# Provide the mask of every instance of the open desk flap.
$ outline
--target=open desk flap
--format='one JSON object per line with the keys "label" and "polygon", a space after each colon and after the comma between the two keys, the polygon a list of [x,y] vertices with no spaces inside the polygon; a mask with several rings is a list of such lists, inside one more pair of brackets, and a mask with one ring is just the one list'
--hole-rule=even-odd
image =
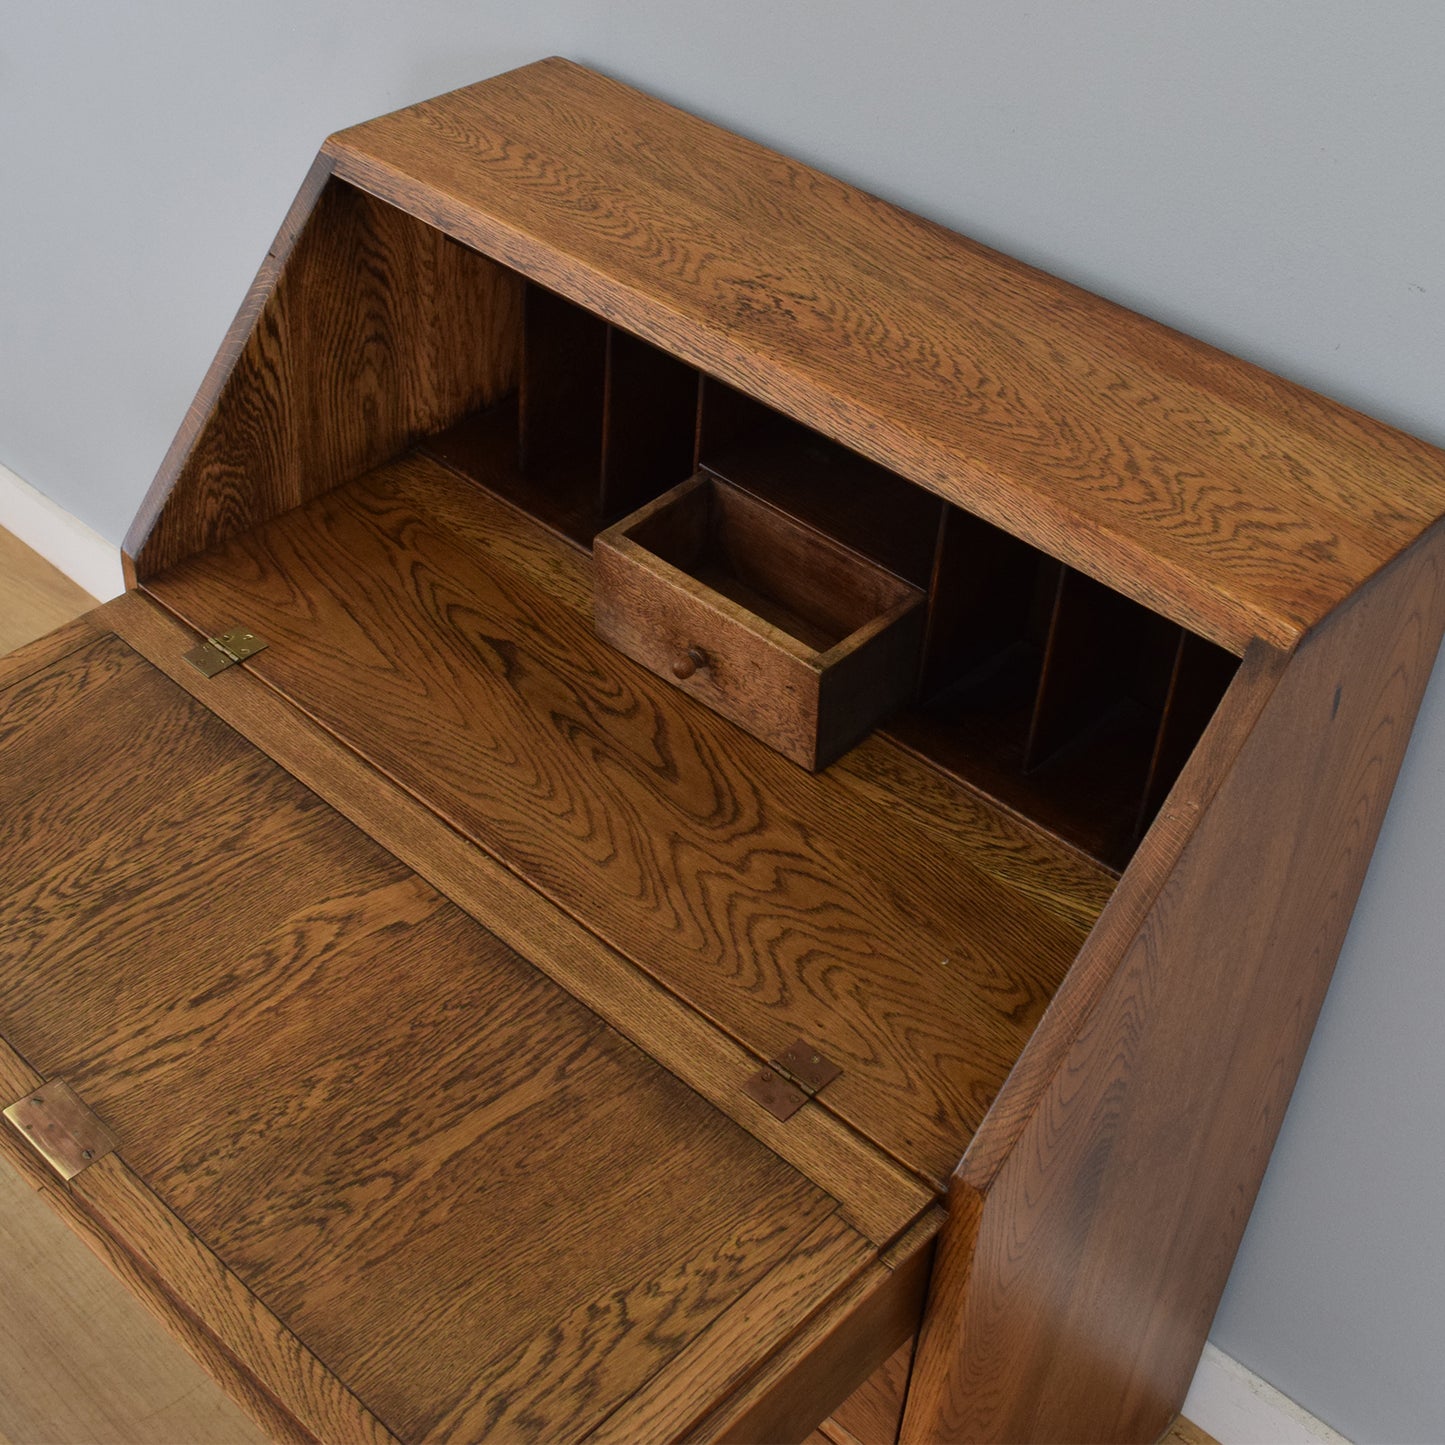
{"label": "open desk flap", "polygon": [[271,645],[245,668],[760,1059],[772,1060],[802,1037],[843,1071],[820,1095],[821,1105],[925,1180],[946,1181],[1068,968],[1115,882],[1105,868],[881,739],[872,738],[821,774],[810,773],[610,647],[593,629],[592,559],[492,493],[420,454],[387,466],[150,580],[146,591],[204,632],[243,616]]}
{"label": "open desk flap", "polygon": [[[882,1269],[880,1251],[844,1220],[834,1199],[687,1087],[358,830],[114,636],[98,634],[8,686],[0,703],[0,846],[9,882],[0,912],[0,1029],[23,1089],[79,1101],[70,1129],[92,1120],[117,1151],[72,1171],[72,1197],[112,1218],[118,1239],[224,1338],[235,1288],[380,1425],[402,1439],[579,1438],[676,1365],[709,1330],[733,1330],[735,1356],[721,1376],[685,1373],[671,1406],[700,1420],[847,1287]],[[118,1178],[223,1269],[224,1286],[148,1253],[115,1201]],[[307,1426],[308,1394],[265,1350],[242,1361]],[[12,1157],[28,1152],[24,1122],[1,1125]],[[742,1310],[752,1323],[745,1337],[729,1322]]]}

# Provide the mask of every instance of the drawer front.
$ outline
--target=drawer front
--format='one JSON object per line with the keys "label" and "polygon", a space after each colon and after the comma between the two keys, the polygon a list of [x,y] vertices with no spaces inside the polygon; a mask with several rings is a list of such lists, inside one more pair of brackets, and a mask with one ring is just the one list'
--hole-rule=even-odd
{"label": "drawer front", "polygon": [[627,542],[611,543],[599,538],[595,546],[595,624],[600,635],[622,652],[804,767],[814,767],[817,757],[820,671],[805,647],[726,600],[686,586],[688,578],[663,576],[638,548]]}

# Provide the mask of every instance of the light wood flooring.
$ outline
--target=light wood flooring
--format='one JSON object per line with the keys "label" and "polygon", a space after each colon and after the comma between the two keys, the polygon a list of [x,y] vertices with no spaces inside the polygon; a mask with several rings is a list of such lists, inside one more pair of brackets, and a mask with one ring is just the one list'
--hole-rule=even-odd
{"label": "light wood flooring", "polygon": [[97,605],[94,598],[7,531],[0,529],[0,656],[42,636]]}
{"label": "light wood flooring", "polygon": [[[0,1162],[0,1445],[256,1445],[266,1439],[168,1334],[11,1169]],[[8,533],[0,529],[0,656],[41,636],[95,606],[95,600]],[[1181,1417],[1161,1445],[1218,1445],[1213,1439]]]}

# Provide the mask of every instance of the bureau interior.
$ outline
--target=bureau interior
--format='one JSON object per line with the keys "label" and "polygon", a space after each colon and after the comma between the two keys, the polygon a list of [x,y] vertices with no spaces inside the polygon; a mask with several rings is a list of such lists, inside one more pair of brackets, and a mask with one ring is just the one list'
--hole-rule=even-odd
{"label": "bureau interior", "polygon": [[[146,591],[192,627],[210,634],[239,620],[269,641],[246,670],[734,1040],[765,1060],[807,1038],[844,1071],[828,1089],[828,1108],[921,1175],[946,1180],[1064,977],[1113,889],[1117,868],[1213,710],[1235,660],[921,488],[394,209],[330,182],[187,464],[196,478],[244,476],[255,497],[269,468],[325,475],[301,504],[244,519],[216,544],[140,570]],[[926,592],[927,644],[915,702],[821,773],[808,772],[607,645],[594,631],[590,543],[597,530],[676,486],[699,468]]]}
{"label": "bureau interior", "polygon": [[503,397],[422,443],[428,454],[501,495],[577,546],[702,467],[928,592],[927,634],[915,703],[884,724],[895,740],[1118,870],[1127,862],[1220,701],[1237,665],[1236,657],[943,499],[537,285],[515,277],[513,383]]}

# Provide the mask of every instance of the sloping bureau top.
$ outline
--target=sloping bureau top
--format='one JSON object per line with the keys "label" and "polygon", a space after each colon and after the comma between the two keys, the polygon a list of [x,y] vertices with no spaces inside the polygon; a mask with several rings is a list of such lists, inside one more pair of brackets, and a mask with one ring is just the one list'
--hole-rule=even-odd
{"label": "sloping bureau top", "polygon": [[326,146],[337,174],[460,239],[1238,653],[1255,636],[1288,647],[1445,511],[1445,454],[1408,436],[568,61],[553,58],[339,133]]}

